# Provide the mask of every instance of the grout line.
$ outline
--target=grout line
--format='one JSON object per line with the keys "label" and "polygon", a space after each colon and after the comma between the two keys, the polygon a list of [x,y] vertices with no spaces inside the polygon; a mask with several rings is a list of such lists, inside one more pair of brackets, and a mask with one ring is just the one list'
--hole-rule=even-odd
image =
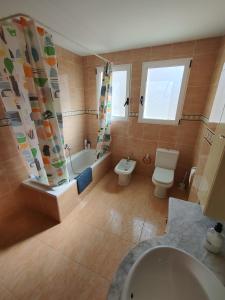
{"label": "grout line", "polygon": [[142,225],[142,227],[138,241],[137,245],[139,243],[140,243],[141,238],[144,227],[145,223],[145,218],[144,221]]}
{"label": "grout line", "polygon": [[5,285],[4,281],[0,278],[1,285],[3,288],[4,289],[12,296],[17,300],[19,300],[19,298],[15,295],[13,291],[8,288],[9,287]]}
{"label": "grout line", "polygon": [[[57,254],[58,255],[64,259],[69,263],[74,263],[84,268],[89,272],[93,274],[94,274],[94,276],[99,278],[105,281],[105,284],[106,282],[108,286],[107,289],[109,289],[111,282],[113,278],[113,276],[111,280],[110,280],[106,278],[98,273],[89,268],[85,265],[82,264],[77,261],[70,258],[64,254],[59,251],[59,250],[54,248],[50,246],[44,242],[42,241],[43,244],[52,250],[54,250]],[[33,293],[40,287],[41,290],[41,288],[43,284],[44,283],[40,283],[36,288],[32,290],[32,294]],[[74,276],[76,281],[76,273],[73,272]],[[91,287],[91,286],[90,282],[87,287]],[[56,273],[55,273],[51,276],[53,277]],[[18,297],[17,299],[19,300]]]}
{"label": "grout line", "polygon": [[39,241],[40,242],[48,248],[52,250],[55,250],[53,251],[57,253],[56,254],[62,257],[68,261],[68,262],[72,262],[77,264],[85,268],[99,277],[100,277],[110,283],[110,280],[100,274],[95,271],[94,271],[88,267],[89,266],[83,264],[79,262],[75,259],[73,259],[69,257],[60,250],[50,245],[44,241],[37,237],[36,237]]}

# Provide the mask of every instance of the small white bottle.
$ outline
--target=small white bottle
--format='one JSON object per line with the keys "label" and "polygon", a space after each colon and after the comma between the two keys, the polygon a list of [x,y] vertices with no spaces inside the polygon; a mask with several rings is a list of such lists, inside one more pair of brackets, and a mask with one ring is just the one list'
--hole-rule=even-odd
{"label": "small white bottle", "polygon": [[215,226],[209,229],[208,230],[206,235],[205,248],[209,251],[215,254],[219,253],[221,251],[223,244],[223,237],[221,233],[223,228],[223,226],[221,223],[217,223]]}
{"label": "small white bottle", "polygon": [[91,142],[89,141],[87,141],[87,149],[91,149]]}

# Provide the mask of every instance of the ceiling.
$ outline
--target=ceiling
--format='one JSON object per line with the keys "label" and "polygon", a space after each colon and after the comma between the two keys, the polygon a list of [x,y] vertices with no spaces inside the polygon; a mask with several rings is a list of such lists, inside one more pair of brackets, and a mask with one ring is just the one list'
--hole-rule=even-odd
{"label": "ceiling", "polygon": [[4,17],[19,12],[28,14],[51,28],[60,34],[53,33],[55,43],[81,55],[85,55],[93,53],[101,53],[169,43],[222,35],[225,34],[225,0],[125,0],[0,0],[0,17]]}

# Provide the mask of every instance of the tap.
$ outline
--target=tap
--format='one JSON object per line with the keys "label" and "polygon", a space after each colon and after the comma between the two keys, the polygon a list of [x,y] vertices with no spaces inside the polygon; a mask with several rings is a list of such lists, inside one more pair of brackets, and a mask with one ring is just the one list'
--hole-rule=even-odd
{"label": "tap", "polygon": [[70,151],[72,147],[70,144],[65,144],[64,147],[65,151],[67,149]]}
{"label": "tap", "polygon": [[128,155],[126,160],[128,161],[126,162],[129,162],[130,158]]}

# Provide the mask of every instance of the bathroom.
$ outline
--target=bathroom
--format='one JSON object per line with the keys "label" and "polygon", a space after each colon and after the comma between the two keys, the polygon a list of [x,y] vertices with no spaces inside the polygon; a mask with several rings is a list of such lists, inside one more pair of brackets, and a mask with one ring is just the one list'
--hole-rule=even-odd
{"label": "bathroom", "polygon": [[[185,260],[197,267],[200,284],[184,299],[224,299],[225,271],[225,246],[224,241],[218,254],[209,252],[204,246],[216,223],[224,225],[225,217],[223,178],[225,168],[222,155],[217,144],[224,142],[223,113],[225,100],[225,27],[224,22],[225,2],[217,0],[206,4],[204,0],[190,1],[132,1],[132,7],[129,0],[108,2],[100,1],[20,1],[1,1],[0,61],[0,225],[1,238],[0,261],[0,299],[89,299],[93,300],[110,299],[180,299],[179,288],[171,293],[166,290],[167,283],[162,272],[155,276],[165,283],[166,296],[159,293],[159,288],[151,294],[152,285],[144,286],[145,280],[155,281],[148,273],[158,268],[151,260],[151,255],[160,255],[162,262],[165,252],[167,258],[177,254],[176,261],[181,259],[180,267],[185,275]],[[33,20],[41,37],[44,31],[52,34],[53,42],[46,52],[52,59],[47,62],[58,70],[52,86],[61,94],[55,93],[55,123],[56,138],[63,137],[60,150],[56,146],[54,155],[67,163],[46,179],[42,174],[53,172],[48,163],[49,151],[40,140],[35,144],[44,162],[40,169],[34,163],[28,166],[24,154],[23,136],[18,135],[18,123],[6,98],[8,94],[3,93],[2,62],[5,55],[2,44],[11,46],[7,26],[13,22],[20,22],[18,26],[26,26]],[[149,104],[147,94],[149,86],[155,88],[150,73],[161,68],[170,69],[171,65],[177,73],[171,79],[176,86],[174,100],[170,99],[167,109],[156,101]],[[139,274],[136,267],[148,253],[150,270],[142,268],[144,273]],[[112,111],[108,120],[107,109],[101,111],[102,98],[110,102],[107,108]],[[173,268],[175,287],[181,269]],[[217,239],[224,239],[224,232],[218,224]],[[162,94],[170,93],[161,77]],[[34,102],[30,97],[33,116],[38,115]],[[25,73],[30,79],[34,74],[34,66]],[[156,84],[156,96],[160,103],[160,91]],[[105,129],[104,137],[111,137],[102,141],[101,128]],[[183,276],[192,286],[197,283]],[[215,283],[211,292],[208,281]],[[40,135],[38,124],[33,131]],[[108,85],[108,89],[102,89],[102,82]],[[8,71],[13,73],[11,65],[7,65]],[[198,295],[199,286],[205,291]],[[142,293],[137,289],[141,281]],[[33,176],[33,169],[38,172],[38,176]],[[155,105],[156,110],[147,110]],[[20,104],[13,111],[21,109]],[[200,278],[204,272],[205,280]]]}

